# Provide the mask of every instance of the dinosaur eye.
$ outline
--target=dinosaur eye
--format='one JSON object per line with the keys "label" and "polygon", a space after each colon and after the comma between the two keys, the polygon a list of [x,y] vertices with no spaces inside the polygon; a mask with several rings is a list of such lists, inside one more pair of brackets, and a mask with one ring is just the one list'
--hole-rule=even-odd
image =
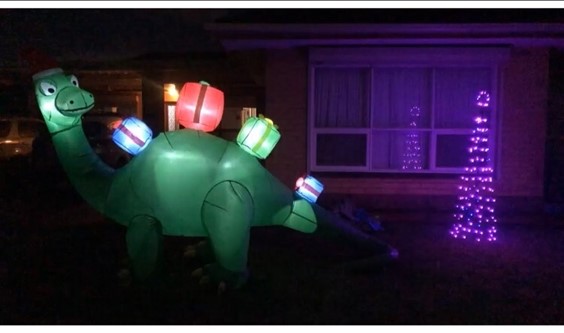
{"label": "dinosaur eye", "polygon": [[41,82],[40,85],[40,89],[43,94],[47,96],[53,95],[56,91],[56,86],[53,84],[49,82]]}
{"label": "dinosaur eye", "polygon": [[79,87],[78,78],[77,80],[76,76],[72,75],[70,77],[70,81],[74,86]]}

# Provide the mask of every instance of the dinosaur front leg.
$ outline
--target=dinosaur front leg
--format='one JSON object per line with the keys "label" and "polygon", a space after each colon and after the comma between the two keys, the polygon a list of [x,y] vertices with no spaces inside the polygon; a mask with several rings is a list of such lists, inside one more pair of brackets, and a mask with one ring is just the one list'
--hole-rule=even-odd
{"label": "dinosaur front leg", "polygon": [[207,195],[202,208],[202,221],[208,233],[211,247],[215,255],[215,262],[205,267],[205,271],[214,283],[224,283],[233,288],[239,287],[246,282],[248,276],[247,271],[247,260],[251,221],[253,217],[253,204],[251,196],[245,187],[238,183],[230,181],[225,181],[215,186]]}
{"label": "dinosaur front leg", "polygon": [[141,282],[148,282],[156,278],[162,267],[163,243],[162,228],[161,223],[151,216],[141,215],[134,218],[129,224],[127,228],[126,238],[128,254],[133,275],[135,279]]}

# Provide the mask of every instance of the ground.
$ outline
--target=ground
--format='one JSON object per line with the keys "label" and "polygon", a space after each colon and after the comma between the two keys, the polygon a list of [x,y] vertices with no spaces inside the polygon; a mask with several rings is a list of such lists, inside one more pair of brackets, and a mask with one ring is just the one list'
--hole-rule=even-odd
{"label": "ground", "polygon": [[182,257],[184,247],[199,240],[168,236],[165,241],[166,283],[154,290],[124,285],[117,274],[125,265],[125,229],[105,219],[83,203],[66,181],[52,176],[29,176],[20,168],[2,166],[0,181],[1,191],[0,204],[0,323],[5,324],[560,324],[564,324],[564,226],[562,219],[544,216],[523,216],[500,218],[499,241],[494,244],[477,244],[448,237],[449,217],[443,214],[415,213],[408,216],[380,212],[384,229],[375,235],[400,249],[400,259],[396,264],[360,271],[350,269],[345,264],[359,253],[338,243],[282,228],[255,229],[252,234],[249,261],[252,277],[245,288],[218,296],[213,288],[199,285],[190,275],[199,264]]}

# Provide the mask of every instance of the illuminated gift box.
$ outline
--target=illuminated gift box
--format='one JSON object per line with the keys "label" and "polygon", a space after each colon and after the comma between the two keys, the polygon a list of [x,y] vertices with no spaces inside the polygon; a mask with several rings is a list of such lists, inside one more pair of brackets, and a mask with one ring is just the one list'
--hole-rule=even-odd
{"label": "illuminated gift box", "polygon": [[264,159],[271,153],[281,136],[277,128],[270,119],[265,118],[261,115],[258,117],[252,117],[247,120],[239,132],[236,141],[241,148],[253,156]]}
{"label": "illuminated gift box", "polygon": [[317,199],[323,190],[324,188],[323,184],[311,176],[307,175],[308,176],[298,178],[296,182],[296,187],[295,189],[296,193],[311,203],[315,203]]}
{"label": "illuminated gift box", "polygon": [[179,123],[186,128],[210,132],[214,130],[219,124],[223,116],[224,102],[224,95],[221,90],[211,87],[207,82],[201,81],[200,83],[190,82],[185,83],[180,92],[176,105],[176,115]]}
{"label": "illuminated gift box", "polygon": [[121,148],[132,155],[136,155],[146,148],[152,139],[152,131],[146,124],[137,118],[133,117],[128,117],[119,124],[113,133],[112,138],[115,143]]}

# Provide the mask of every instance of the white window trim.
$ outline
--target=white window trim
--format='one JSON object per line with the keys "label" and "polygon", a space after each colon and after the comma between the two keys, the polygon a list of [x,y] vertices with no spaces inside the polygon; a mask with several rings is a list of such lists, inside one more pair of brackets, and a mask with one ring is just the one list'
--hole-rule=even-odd
{"label": "white window trim", "polygon": [[[492,146],[489,156],[493,166],[499,165],[499,148],[498,121],[501,113],[498,89],[500,81],[499,64],[509,56],[509,49],[497,47],[459,47],[455,48],[437,47],[396,47],[374,48],[366,47],[352,48],[311,48],[309,54],[308,79],[308,125],[307,166],[308,172],[348,172],[408,174],[418,173],[425,174],[459,174],[464,168],[446,168],[436,167],[436,143],[437,135],[444,134],[471,134],[472,129],[418,129],[424,131],[429,131],[429,135],[428,169],[404,171],[392,169],[371,169],[371,156],[367,153],[365,166],[316,166],[316,143],[317,134],[328,133],[367,134],[367,152],[372,151],[372,133],[379,131],[395,131],[408,130],[408,128],[372,128],[372,110],[369,114],[369,128],[322,128],[316,129],[314,125],[314,109],[315,69],[325,67],[370,68],[371,81],[374,77],[372,72],[374,67],[470,67],[490,67],[492,71],[492,88],[490,92],[492,109],[490,135]],[[370,111],[372,109],[372,91],[369,98]],[[431,118],[431,127],[435,124]]]}

